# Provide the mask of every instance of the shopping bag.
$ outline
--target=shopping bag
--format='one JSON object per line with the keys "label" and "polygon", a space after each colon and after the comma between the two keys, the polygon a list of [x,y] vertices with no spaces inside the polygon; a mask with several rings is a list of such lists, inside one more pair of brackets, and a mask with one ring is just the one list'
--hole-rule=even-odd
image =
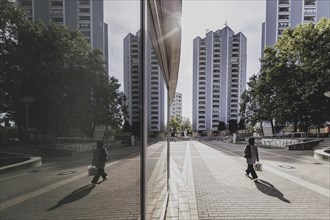
{"label": "shopping bag", "polygon": [[262,167],[262,163],[256,162],[258,163],[254,164],[254,168],[256,172],[257,171],[262,172],[263,171]]}
{"label": "shopping bag", "polygon": [[89,165],[88,168],[88,176],[94,176],[96,174],[97,168],[94,166]]}

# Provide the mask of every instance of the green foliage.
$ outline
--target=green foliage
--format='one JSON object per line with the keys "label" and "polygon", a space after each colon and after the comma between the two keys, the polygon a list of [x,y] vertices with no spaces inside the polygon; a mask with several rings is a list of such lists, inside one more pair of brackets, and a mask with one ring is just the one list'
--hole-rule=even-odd
{"label": "green foliage", "polygon": [[94,125],[99,124],[110,125],[114,130],[122,125],[125,112],[125,97],[119,90],[118,80],[113,77],[109,79],[105,74],[102,52],[98,50],[92,50],[80,32],[72,31],[65,27],[54,25],[47,26],[40,22],[30,22],[20,10],[6,1],[1,1],[0,6],[3,12],[0,16],[1,34],[0,44],[1,66],[1,74],[4,84],[1,97],[5,97],[1,105],[1,112],[6,112],[6,116],[15,122],[21,129],[25,122],[25,106],[20,100],[28,95],[35,98],[34,102],[29,104],[29,115],[30,127],[37,128],[40,133],[47,134],[51,133],[61,136],[71,136],[73,131],[80,133],[91,134]]}
{"label": "green foliage", "polygon": [[226,126],[225,122],[221,121],[219,121],[218,130],[219,131],[225,131],[226,130]]}
{"label": "green foliage", "polygon": [[236,132],[238,129],[238,127],[237,120],[232,119],[228,121],[228,130],[229,130],[231,134]]}
{"label": "green foliage", "polygon": [[[190,118],[180,117],[171,117],[170,122],[171,129],[171,133],[181,133],[185,131],[189,134],[193,133],[192,132],[192,125],[189,119]],[[166,129],[167,131],[167,128]]]}
{"label": "green foliage", "polygon": [[132,128],[130,124],[126,119],[125,121],[122,129],[124,133],[131,132],[132,130]]}
{"label": "green foliage", "polygon": [[244,119],[240,119],[238,126],[238,129],[241,130],[245,130],[246,128],[245,124],[245,120]]}
{"label": "green foliage", "polygon": [[261,69],[259,74],[250,77],[249,88],[242,96],[241,109],[240,113],[243,119],[250,123],[255,124],[256,122],[266,120],[271,122],[273,118],[278,123],[292,122],[296,124],[301,124],[306,127],[311,124],[320,124],[330,118],[329,112],[330,112],[328,100],[323,94],[330,89],[330,19],[323,19],[315,25],[311,24],[300,25],[293,29],[286,29],[278,41],[273,48],[267,48],[264,52],[264,57],[261,61]]}
{"label": "green foliage", "polygon": [[182,121],[183,120],[179,117],[171,117],[170,121],[171,125],[170,123],[171,127],[171,132],[174,133],[181,133],[182,131],[181,127]]}
{"label": "green foliage", "polygon": [[187,131],[188,134],[192,134],[192,124],[189,119],[189,118],[184,117],[183,116],[182,121],[181,127],[182,131]]}

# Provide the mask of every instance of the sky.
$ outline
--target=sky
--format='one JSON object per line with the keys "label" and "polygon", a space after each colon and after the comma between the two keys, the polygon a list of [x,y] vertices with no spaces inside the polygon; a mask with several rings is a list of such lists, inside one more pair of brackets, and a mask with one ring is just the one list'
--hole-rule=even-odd
{"label": "sky", "polygon": [[[259,59],[261,52],[261,25],[265,18],[265,4],[266,0],[212,0],[183,0],[182,11],[182,22],[181,56],[179,74],[177,88],[177,92],[182,93],[182,115],[192,120],[192,99],[193,57],[193,39],[199,36],[204,39],[207,30],[214,31],[224,28],[226,23],[235,33],[242,32],[247,38],[247,79],[251,76],[259,71],[260,65]],[[128,33],[135,34],[139,28],[139,18],[140,14],[139,1],[135,0],[126,1],[120,0],[104,0],[104,10],[105,22],[108,23],[109,33],[109,74],[118,78],[120,83],[123,84],[123,40]]]}

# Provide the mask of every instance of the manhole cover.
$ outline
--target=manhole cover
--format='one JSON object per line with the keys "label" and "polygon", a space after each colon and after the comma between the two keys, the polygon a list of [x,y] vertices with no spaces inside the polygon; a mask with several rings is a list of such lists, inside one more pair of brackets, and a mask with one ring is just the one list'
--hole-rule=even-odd
{"label": "manhole cover", "polygon": [[317,165],[321,165],[323,164],[319,162],[315,162],[313,164]]}
{"label": "manhole cover", "polygon": [[77,172],[75,171],[66,171],[58,174],[59,175],[69,175]]}
{"label": "manhole cover", "polygon": [[34,170],[30,171],[30,173],[39,172],[41,171],[39,170]]}
{"label": "manhole cover", "polygon": [[295,167],[287,165],[279,165],[279,167],[286,169],[295,169]]}

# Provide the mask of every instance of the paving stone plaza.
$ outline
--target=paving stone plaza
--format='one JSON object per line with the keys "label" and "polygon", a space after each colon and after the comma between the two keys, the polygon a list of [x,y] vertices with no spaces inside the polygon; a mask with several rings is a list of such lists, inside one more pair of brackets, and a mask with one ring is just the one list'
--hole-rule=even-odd
{"label": "paving stone plaza", "polygon": [[[213,141],[204,142],[192,141],[182,141],[180,142],[171,142],[170,158],[170,190],[165,219],[330,219],[330,193],[329,189],[330,169],[330,162],[314,159],[312,151],[289,151],[285,149],[267,149],[259,148],[260,160],[263,164],[263,172],[258,172],[259,182],[254,182],[243,174],[247,166],[242,155],[244,145]],[[1,219],[138,219],[140,211],[139,188],[139,155],[135,147],[127,147],[123,149],[116,149],[110,152],[111,159],[105,169],[111,179],[99,183],[95,188],[90,186],[91,177],[87,176],[86,168],[89,164],[91,159],[91,153],[76,154],[72,157],[50,158],[41,166],[1,175]],[[160,176],[167,175],[163,171],[166,146],[166,142],[158,142],[149,146],[150,152],[148,156],[149,161],[147,169],[148,187],[161,190],[166,185]],[[147,195],[148,201],[147,219],[159,219],[161,208],[153,191],[149,190]]]}

